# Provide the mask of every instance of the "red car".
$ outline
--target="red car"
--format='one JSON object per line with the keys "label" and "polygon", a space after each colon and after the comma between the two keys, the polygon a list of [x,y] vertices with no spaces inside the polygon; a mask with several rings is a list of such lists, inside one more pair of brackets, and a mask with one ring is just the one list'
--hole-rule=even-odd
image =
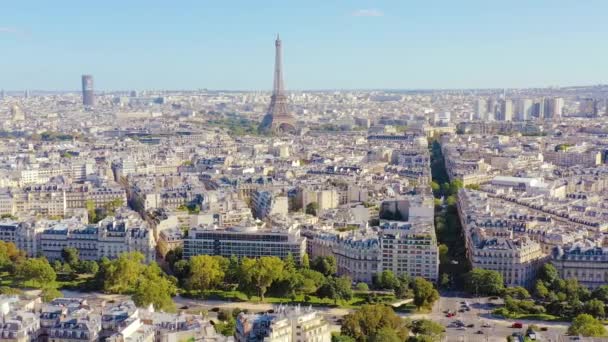
{"label": "red car", "polygon": [[511,327],[514,328],[521,328],[523,327],[522,323],[516,322],[514,323],[513,323]]}

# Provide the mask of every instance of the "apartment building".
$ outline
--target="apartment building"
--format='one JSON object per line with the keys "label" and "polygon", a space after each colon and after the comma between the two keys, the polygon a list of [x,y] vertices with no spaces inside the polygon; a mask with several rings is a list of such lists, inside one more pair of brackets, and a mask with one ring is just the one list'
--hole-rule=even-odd
{"label": "apartment building", "polygon": [[308,231],[302,234],[307,236],[307,252],[311,259],[322,256],[334,256],[337,264],[337,271],[339,275],[349,276],[353,281],[371,283],[374,275],[380,271],[381,261],[381,257],[380,242],[376,233],[370,230],[363,231],[355,231],[344,233],[332,232]]}
{"label": "apartment building", "polygon": [[207,225],[191,228],[184,240],[184,257],[189,258],[196,255],[218,255],[226,257],[236,256],[241,257],[249,257],[274,256],[285,259],[290,253],[299,262],[306,249],[306,238],[300,235],[299,227],[279,227],[267,228],[265,224],[258,225],[253,222],[244,222],[240,225],[229,228],[221,228],[214,225]]}
{"label": "apartment building", "polygon": [[439,264],[439,256],[436,237],[432,220],[424,219],[407,222],[393,221],[387,221],[381,222],[379,236],[381,257],[381,261],[379,271],[389,270],[397,274],[406,274],[413,277],[422,277],[433,282],[438,280]]}
{"label": "apartment building", "polygon": [[588,246],[580,244],[575,244],[567,247],[557,247],[552,251],[551,258],[551,262],[557,269],[561,277],[565,279],[572,278],[577,279],[579,283],[591,289],[608,284],[608,248],[604,247]]}
{"label": "apartment building", "polygon": [[331,341],[331,333],[328,324],[319,312],[315,311],[311,308],[303,309],[299,307],[285,307],[281,306],[272,314],[247,314],[241,313],[237,318],[235,337],[235,342],[299,342],[327,342]]}
{"label": "apartment building", "polygon": [[254,217],[262,220],[268,216],[277,214],[280,215],[287,215],[289,207],[288,202],[288,197],[284,195],[274,194],[270,191],[257,190],[252,193],[251,196],[252,209]]}

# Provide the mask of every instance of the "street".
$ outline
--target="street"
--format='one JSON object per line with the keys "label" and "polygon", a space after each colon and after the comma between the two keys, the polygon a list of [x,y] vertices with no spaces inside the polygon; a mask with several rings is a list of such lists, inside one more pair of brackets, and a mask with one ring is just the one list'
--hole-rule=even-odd
{"label": "street", "polygon": [[[499,341],[504,342],[508,336],[518,332],[524,334],[529,325],[533,324],[541,328],[546,328],[546,331],[537,331],[539,341],[565,341],[570,339],[564,336],[569,325],[569,323],[520,320],[500,319],[496,318],[491,315],[494,305],[502,303],[500,299],[491,301],[488,297],[478,298],[469,298],[448,295],[443,295],[435,304],[431,313],[425,314],[400,314],[400,316],[414,320],[423,318],[430,319],[443,325],[446,330],[445,342],[474,341]],[[173,298],[178,309],[192,313],[207,312],[210,319],[215,319],[217,309],[230,309],[238,308],[254,312],[265,312],[276,309],[278,304],[242,302],[234,302],[219,300],[207,300],[193,299],[177,296]],[[340,331],[339,320],[351,311],[350,309],[323,307],[315,307],[330,323],[332,331]],[[66,297],[82,297],[93,303],[103,300],[107,301],[111,300],[118,301],[127,299],[127,296],[117,295],[107,295],[99,293],[82,293],[70,291],[62,291]],[[510,328],[515,321],[523,324],[522,328]],[[461,321],[464,326],[460,327],[452,327],[456,321]],[[455,313],[454,317],[446,317],[448,310]],[[467,303],[469,310],[467,311],[463,303]]]}

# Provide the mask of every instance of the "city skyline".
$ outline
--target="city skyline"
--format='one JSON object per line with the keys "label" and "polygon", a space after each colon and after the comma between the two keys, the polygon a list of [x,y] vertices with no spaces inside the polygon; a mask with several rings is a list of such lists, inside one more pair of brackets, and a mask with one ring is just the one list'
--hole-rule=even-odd
{"label": "city skyline", "polygon": [[189,89],[270,90],[272,63],[267,57],[273,52],[266,42],[280,32],[286,47],[286,82],[291,90],[340,89],[447,89],[518,88],[602,84],[607,82],[602,62],[606,48],[597,43],[608,32],[601,15],[608,10],[608,4],[596,1],[580,6],[568,1],[527,3],[522,1],[499,7],[478,1],[461,4],[410,5],[395,1],[332,3],[318,2],[302,5],[276,3],[266,6],[244,2],[233,4],[200,4],[186,1],[178,5],[136,2],[121,5],[120,12],[112,2],[85,7],[78,2],[66,1],[51,6],[41,0],[23,4],[11,4],[0,23],[0,47],[5,52],[1,70],[0,89],[78,90],[77,77],[83,74],[95,75],[97,89],[104,91],[135,89]]}

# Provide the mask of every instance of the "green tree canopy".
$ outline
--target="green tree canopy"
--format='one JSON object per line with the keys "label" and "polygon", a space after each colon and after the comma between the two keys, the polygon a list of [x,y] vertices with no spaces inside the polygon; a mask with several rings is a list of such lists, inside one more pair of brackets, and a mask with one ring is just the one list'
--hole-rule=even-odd
{"label": "green tree canopy", "polygon": [[316,270],[326,276],[335,275],[337,272],[337,264],[336,260],[334,256],[319,256],[313,260],[312,269]]}
{"label": "green tree canopy", "polygon": [[63,295],[60,291],[55,288],[46,288],[42,290],[41,295],[42,300],[47,303],[57,298],[63,297]]}
{"label": "green tree canopy", "polygon": [[244,258],[241,261],[241,268],[240,272],[241,278],[240,286],[248,293],[251,294],[252,290],[256,290],[259,297],[263,301],[267,289],[271,286],[273,282],[280,279],[283,274],[283,270],[284,264],[282,260],[276,257],[265,257],[267,256],[256,259]]}
{"label": "green tree canopy", "polygon": [[434,341],[441,341],[443,337],[444,333],[444,327],[440,324],[431,320],[425,319],[420,319],[422,320],[417,320],[413,322],[412,327],[412,332],[418,335],[428,336]]}
{"label": "green tree canopy", "polygon": [[176,283],[175,279],[171,279],[164,274],[164,273],[156,263],[152,263],[145,268],[138,279],[133,292],[133,299],[136,305],[144,307],[152,304],[155,309],[165,311],[175,311],[175,305],[172,297],[177,293]]}
{"label": "green tree canopy", "polygon": [[368,337],[376,335],[384,328],[393,329],[401,340],[405,340],[408,336],[409,331],[406,322],[400,317],[388,306],[381,304],[367,304],[362,306],[357,310],[345,316],[343,322],[341,329],[342,334],[353,338],[357,341],[362,342],[368,341]]}
{"label": "green tree canopy", "polygon": [[74,266],[78,264],[79,260],[79,252],[76,248],[70,247],[65,247],[61,252],[62,259],[63,259],[65,263],[69,264],[70,266]]}
{"label": "green tree canopy", "polygon": [[602,322],[588,314],[581,314],[574,318],[571,325],[568,329],[568,335],[580,335],[588,337],[601,337],[606,336],[606,330]]}
{"label": "green tree canopy", "polygon": [[189,275],[186,281],[187,287],[191,290],[197,290],[201,291],[208,290],[218,285],[223,281],[225,274],[221,266],[220,257],[205,255],[197,255],[189,259]]}
{"label": "green tree canopy", "polygon": [[21,280],[22,284],[35,287],[45,287],[52,283],[56,280],[56,273],[46,258],[28,258],[16,266],[15,276]]}
{"label": "green tree canopy", "polygon": [[144,270],[143,262],[144,258],[143,254],[136,252],[130,253],[123,253],[117,259],[101,264],[104,268],[103,272],[97,272],[103,281],[103,289],[105,292],[122,294],[130,292],[135,286],[137,284],[138,278]]}
{"label": "green tree canopy", "polygon": [[426,308],[430,309],[435,301],[439,299],[439,295],[438,290],[434,289],[433,284],[421,277],[415,277],[413,285],[414,296],[413,301],[417,308]]}
{"label": "green tree canopy", "polygon": [[492,270],[486,270],[477,268],[472,270],[465,275],[465,288],[469,293],[479,295],[501,295],[504,288],[504,281],[502,276],[499,272]]}

